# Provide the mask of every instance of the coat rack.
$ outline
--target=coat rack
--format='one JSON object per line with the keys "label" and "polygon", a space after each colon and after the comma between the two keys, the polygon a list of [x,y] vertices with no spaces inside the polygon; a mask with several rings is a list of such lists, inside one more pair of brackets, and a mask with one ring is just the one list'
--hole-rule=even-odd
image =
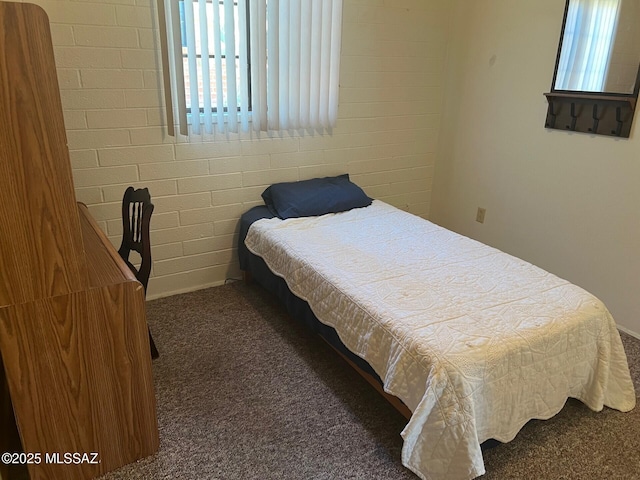
{"label": "coat rack", "polygon": [[596,94],[553,91],[555,92],[545,93],[548,103],[548,108],[545,123],[545,128],[555,129],[626,138],[629,138],[638,95]]}
{"label": "coat rack", "polygon": [[[590,14],[578,15],[570,15],[570,11],[594,11],[599,8],[596,3],[582,0],[566,0],[556,61],[550,93],[545,93],[548,103],[545,128],[555,129],[592,134],[628,138],[630,134],[640,87],[640,65],[637,64],[640,53],[637,43],[628,39],[629,32],[633,33],[635,23],[617,24],[615,28],[608,33],[610,42],[605,60],[606,65],[591,65],[592,71],[573,59],[589,59],[593,49],[592,43],[574,39],[575,32],[580,31],[585,35],[592,34],[607,22],[601,19],[583,24],[583,20],[591,18]],[[611,58],[623,51],[625,58],[623,64],[625,68],[624,75],[614,69],[610,72]],[[635,84],[630,74],[629,68],[636,68]],[[561,81],[558,82],[560,64],[562,67]],[[589,81],[583,82],[585,74]],[[577,90],[586,87],[588,91]],[[565,46],[565,34],[568,39]]]}

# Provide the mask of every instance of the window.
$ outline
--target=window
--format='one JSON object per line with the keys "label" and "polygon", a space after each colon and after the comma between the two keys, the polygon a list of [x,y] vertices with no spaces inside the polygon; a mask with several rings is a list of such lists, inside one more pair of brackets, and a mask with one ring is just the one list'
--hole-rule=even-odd
{"label": "window", "polygon": [[[192,107],[196,104],[201,114],[207,108],[216,113],[219,107],[218,99],[223,110],[227,109],[226,95],[229,91],[227,79],[227,70],[235,72],[235,85],[240,85],[240,36],[238,6],[238,2],[233,2],[233,25],[218,21],[225,18],[224,2],[215,0],[211,2],[190,2],[191,11],[185,16],[185,0],[180,0],[179,5],[182,54],[183,60],[183,71],[187,111],[190,115]],[[210,31],[205,25],[200,25],[201,21],[205,21],[213,19],[212,25],[219,25],[219,29]],[[250,62],[246,57],[247,53],[243,50],[243,57],[246,63],[246,68],[250,68]],[[225,64],[233,58],[234,67],[229,69]],[[231,102],[239,105],[241,101],[236,91],[236,98]],[[192,104],[192,95],[197,96],[198,101]],[[201,9],[204,5],[204,14],[201,19]],[[218,11],[214,13],[214,3],[218,7]],[[233,44],[227,48],[227,40]],[[203,42],[207,44],[206,49],[202,48]],[[202,34],[197,36],[193,33],[198,31]],[[220,78],[216,77],[217,72],[221,72]],[[190,80],[193,76],[195,80],[192,85]],[[249,98],[248,110],[251,110]],[[212,89],[209,85],[217,87]],[[225,32],[228,27],[230,32]],[[220,41],[215,41],[218,36]],[[194,60],[190,65],[190,59]]]}
{"label": "window", "polygon": [[253,129],[259,131],[333,127],[337,119],[339,64],[340,59],[342,0],[163,0],[159,13],[161,25],[166,24],[167,35],[162,41],[169,130],[174,123],[173,110],[177,111],[176,120],[182,134],[188,134],[187,124],[196,135],[203,129],[208,132],[215,130],[221,132]]}
{"label": "window", "polygon": [[569,5],[566,18],[562,49],[558,66],[555,89],[560,90],[572,90],[596,92],[605,90],[605,86],[616,29],[621,0],[572,0]]}

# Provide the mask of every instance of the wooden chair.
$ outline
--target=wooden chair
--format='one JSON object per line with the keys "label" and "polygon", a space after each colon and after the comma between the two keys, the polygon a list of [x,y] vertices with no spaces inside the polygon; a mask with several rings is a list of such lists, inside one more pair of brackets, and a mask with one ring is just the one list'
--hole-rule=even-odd
{"label": "wooden chair", "polygon": [[[149,229],[151,217],[154,209],[149,192],[147,188],[136,190],[131,186],[126,189],[123,197],[122,210],[123,231],[122,242],[118,252],[143,286],[146,295],[148,281],[150,274],[152,261]],[[141,257],[140,267],[136,268],[130,261],[129,257],[132,250],[136,251]],[[158,358],[159,354],[149,328],[149,337],[152,359]]]}

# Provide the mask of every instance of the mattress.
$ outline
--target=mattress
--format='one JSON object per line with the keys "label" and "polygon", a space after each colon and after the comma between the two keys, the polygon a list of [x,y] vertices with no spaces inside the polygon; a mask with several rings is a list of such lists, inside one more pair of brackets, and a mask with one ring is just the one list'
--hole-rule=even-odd
{"label": "mattress", "polygon": [[568,397],[578,398],[595,411],[606,406],[623,411],[632,410],[636,400],[622,344],[614,322],[603,303],[588,292],[524,261],[443,228],[376,200],[369,207],[320,216],[282,220],[275,218],[258,220],[250,226],[245,241],[247,249],[264,260],[272,272],[283,278],[294,294],[307,302],[319,321],[334,328],[345,346],[368,363],[380,377],[386,391],[400,398],[414,413],[402,433],[403,440],[402,463],[423,479],[471,479],[485,473],[480,444],[490,438],[509,442],[530,418],[547,419],[560,411]]}

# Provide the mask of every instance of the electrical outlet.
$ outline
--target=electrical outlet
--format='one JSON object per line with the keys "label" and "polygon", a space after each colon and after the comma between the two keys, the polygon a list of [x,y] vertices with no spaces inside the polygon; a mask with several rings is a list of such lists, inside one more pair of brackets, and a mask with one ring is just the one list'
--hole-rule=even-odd
{"label": "electrical outlet", "polygon": [[476,221],[480,223],[484,223],[485,216],[486,210],[487,209],[483,208],[478,207],[476,218]]}

